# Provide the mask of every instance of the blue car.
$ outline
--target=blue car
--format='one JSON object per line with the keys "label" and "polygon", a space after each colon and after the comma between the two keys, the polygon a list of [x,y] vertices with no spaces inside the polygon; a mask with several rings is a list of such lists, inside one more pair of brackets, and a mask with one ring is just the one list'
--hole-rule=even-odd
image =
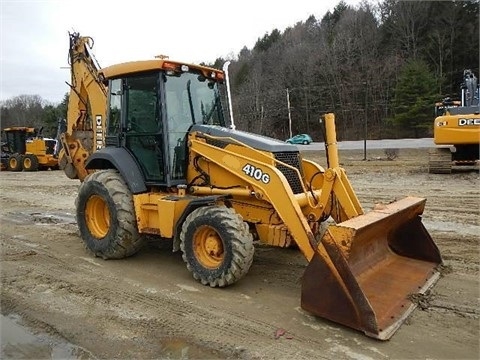
{"label": "blue car", "polygon": [[286,140],[287,143],[294,144],[300,144],[307,145],[313,142],[312,138],[307,134],[298,134]]}

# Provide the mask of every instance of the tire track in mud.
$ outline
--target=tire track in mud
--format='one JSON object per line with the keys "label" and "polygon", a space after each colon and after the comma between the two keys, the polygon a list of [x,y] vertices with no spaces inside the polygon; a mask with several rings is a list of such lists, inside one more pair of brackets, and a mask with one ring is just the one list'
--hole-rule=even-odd
{"label": "tire track in mud", "polygon": [[[101,311],[114,312],[113,318],[131,328],[132,322],[136,323],[135,328],[151,329],[160,328],[165,337],[181,336],[188,338],[192,338],[191,324],[195,324],[195,333],[203,334],[202,338],[196,337],[195,342],[214,349],[231,353],[236,351],[238,342],[248,344],[254,339],[265,337],[271,337],[275,328],[265,323],[255,320],[242,318],[232,312],[227,312],[229,320],[223,321],[218,315],[217,310],[214,306],[210,311],[171,295],[163,293],[161,297],[157,296],[138,293],[126,293],[95,285],[87,289],[74,286],[70,283],[63,282],[57,286],[69,293],[79,295],[77,300],[89,305],[93,302],[88,299],[92,299],[96,305],[100,302],[106,306]],[[299,343],[294,352],[287,351],[282,354],[298,356],[304,349]],[[38,282],[47,282],[51,288],[53,279],[46,277],[37,277]],[[111,299],[115,299],[120,303],[117,305],[111,305]],[[225,343],[225,339],[236,339],[231,344]],[[222,342],[218,342],[218,333],[222,333]],[[291,345],[302,340],[298,339],[289,343]],[[96,295],[103,290],[101,299]],[[144,309],[140,314],[137,309]],[[162,316],[163,312],[169,316]],[[162,309],[160,313],[155,310]],[[50,304],[55,301],[49,300]]]}
{"label": "tire track in mud", "polygon": [[410,298],[421,310],[425,310],[437,312],[442,313],[448,313],[456,315],[460,317],[468,318],[473,319],[480,319],[480,309],[478,308],[478,304],[461,304],[455,303],[446,299],[442,299],[442,296],[434,291],[430,291],[424,294],[413,294]]}
{"label": "tire track in mud", "polygon": [[[18,260],[32,267],[24,281],[17,278],[12,292],[19,298],[24,294],[29,294],[29,298],[33,301],[43,294],[44,311],[48,316],[49,312],[64,312],[64,316],[73,321],[89,322],[84,315],[87,311],[95,318],[105,324],[104,332],[113,327],[121,334],[125,332],[137,339],[142,339],[143,346],[152,346],[152,352],[158,351],[148,338],[183,338],[194,344],[223,353],[219,358],[291,358],[300,359],[323,358],[343,358],[338,355],[348,353],[368,359],[368,356],[354,352],[355,344],[347,340],[338,329],[325,324],[308,315],[303,315],[304,326],[310,326],[315,329],[318,337],[301,336],[294,331],[289,333],[293,338],[286,343],[272,340],[276,327],[261,320],[249,317],[232,309],[223,309],[213,304],[194,303],[178,291],[166,290],[153,293],[141,285],[127,278],[122,279],[108,270],[100,271],[88,260],[85,265],[80,267],[72,263],[72,259],[58,259],[47,251],[36,256],[48,257],[48,261],[38,259],[41,263],[46,262],[50,264],[49,268],[37,268],[26,259]],[[70,342],[77,343],[75,335],[67,334],[67,338]],[[60,329],[54,324],[50,327],[59,333],[65,334],[65,330]],[[32,279],[39,285],[38,289],[31,288]],[[371,358],[379,358],[379,354],[370,352]],[[101,272],[102,278],[91,277],[92,272],[97,275]],[[8,284],[12,278],[5,278],[1,283]],[[80,283],[76,282],[79,276],[87,280]],[[70,307],[65,307],[64,301],[70,301]],[[46,323],[46,319],[39,319],[38,323]],[[25,251],[21,246],[17,246],[19,252]],[[28,299],[23,307],[28,307]],[[43,293],[49,288],[51,292]],[[265,263],[271,260],[262,259]],[[128,265],[124,269],[128,273]],[[113,354],[105,353],[107,357]]]}
{"label": "tire track in mud", "polygon": [[480,189],[478,189],[478,185],[480,178],[477,174],[469,174],[459,177],[449,175],[441,176],[430,176],[427,174],[421,174],[405,176],[405,179],[401,179],[401,175],[395,173],[391,176],[374,177],[362,176],[357,179],[359,181],[353,181],[353,187],[361,201],[366,205],[370,205],[374,201],[379,199],[389,201],[395,198],[401,198],[410,195],[427,198],[427,206],[434,206],[440,209],[446,209],[453,214],[457,212],[463,213],[471,211],[478,215],[480,212],[478,201],[480,197]]}
{"label": "tire track in mud", "polygon": [[[238,343],[249,344],[253,352],[249,355],[263,357],[275,352],[278,342],[271,341],[276,327],[260,320],[251,318],[233,311],[222,309],[211,305],[207,308],[184,299],[177,292],[165,291],[156,294],[142,293],[142,289],[125,292],[125,286],[118,287],[112,286],[120,281],[119,277],[102,274],[102,279],[93,278],[81,284],[76,283],[77,277],[86,271],[82,268],[79,273],[77,266],[71,265],[71,261],[56,258],[47,253],[38,253],[37,256],[47,256],[50,267],[41,269],[32,265],[31,272],[26,270],[26,276],[21,279],[4,276],[1,281],[10,293],[27,294],[31,302],[40,297],[45,306],[44,312],[65,311],[64,315],[77,322],[82,316],[81,312],[76,315],[75,308],[82,309],[93,306],[93,312],[104,318],[104,313],[111,314],[107,319],[124,324],[128,329],[135,322],[134,329],[144,329],[145,334],[160,328],[164,337],[176,337],[180,336],[191,339],[194,343],[227,353],[238,353]],[[294,338],[288,341],[288,347],[282,350],[281,356],[310,359],[315,353],[306,350],[302,344],[306,341],[312,344],[312,339],[292,334]],[[270,347],[264,343],[255,347],[251,346],[259,339],[270,340]],[[23,262],[27,270],[29,264],[24,257],[10,260]],[[64,306],[67,297],[73,306]],[[32,289],[31,282],[39,285]],[[23,254],[24,250],[19,249],[18,254]],[[89,274],[87,272],[84,277],[88,279]],[[48,288],[52,293],[44,292]],[[218,334],[222,334],[220,343]],[[195,334],[202,334],[201,338]],[[37,262],[43,262],[39,258]],[[114,299],[116,304],[111,303]],[[75,340],[70,337],[69,341]]]}
{"label": "tire track in mud", "polygon": [[[293,358],[324,358],[338,357],[339,345],[344,342],[339,340],[340,330],[300,311],[300,321],[303,327],[310,327],[321,334],[317,340],[314,333],[311,337],[301,336],[293,330],[288,333],[294,339],[288,339],[288,346],[273,340],[273,335],[277,327],[269,323],[245,315],[245,313],[209,304],[207,299],[197,304],[187,300],[177,291],[165,291],[161,294],[153,295],[144,289],[132,289],[136,292],[124,292],[124,286],[117,288],[111,286],[122,281],[117,276],[107,275],[102,271],[102,279],[94,278],[80,284],[74,282],[79,276],[88,279],[92,271],[100,273],[89,260],[79,266],[73,264],[73,259],[57,259],[48,248],[40,250],[38,256],[48,258],[49,267],[40,269],[31,263],[32,268],[23,284],[16,279],[15,289],[19,288],[16,294],[40,294],[40,298],[48,296],[43,302],[50,305],[44,308],[45,312],[63,312],[74,321],[84,321],[75,306],[64,309],[63,299],[67,298],[85,313],[88,307],[93,307],[93,313],[107,321],[112,321],[136,332],[140,331],[146,335],[158,328],[162,329],[160,337],[182,336],[186,338],[192,338],[191,323],[196,324],[194,333],[210,334],[203,338],[194,336],[192,342],[229,353],[244,353],[237,348],[239,343],[248,344],[249,355],[263,357],[280,351],[279,356],[287,356]],[[297,275],[291,275],[291,271],[280,262],[277,255],[265,257],[261,253],[258,259],[270,269],[273,283],[283,287],[293,281],[292,288],[298,291]],[[300,260],[293,252],[285,254],[284,258],[288,259],[300,269],[301,265],[296,262]],[[277,272],[286,274],[287,278],[281,277],[288,283],[278,284]],[[29,243],[18,242],[16,248],[21,254],[23,246],[30,247]],[[41,285],[37,289],[29,286],[33,282]],[[304,342],[312,345],[313,349],[305,349]],[[53,294],[44,294],[45,289],[51,289]],[[44,259],[37,259],[36,263],[45,263]],[[321,353],[317,353],[316,348],[323,349]],[[3,282],[8,284],[11,279],[7,279]],[[70,336],[69,341],[76,342]],[[204,308],[204,301],[209,308]],[[326,343],[330,350],[325,350]],[[220,342],[218,334],[222,334]],[[32,275],[35,270],[38,275]],[[158,308],[163,310],[158,314]],[[147,331],[140,328],[151,329]],[[117,301],[118,305],[111,302]]]}
{"label": "tire track in mud", "polygon": [[[196,313],[197,317],[190,315],[192,322],[198,322],[197,316],[202,319],[214,318],[217,310],[213,307],[212,311],[200,310],[198,306],[191,306],[175,295],[171,295],[171,299],[162,299],[139,293],[125,293],[110,289],[106,295],[102,292],[106,289],[105,284],[118,282],[118,278],[113,277],[106,283],[102,281],[102,285],[97,285],[97,282],[90,283],[87,288],[80,287],[72,282],[59,283],[58,279],[65,278],[67,270],[74,278],[78,275],[78,266],[71,266],[71,262],[56,258],[48,250],[41,246],[35,246],[36,250],[30,250],[34,244],[22,238],[17,237],[14,244],[10,244],[5,261],[11,261],[26,260],[27,257],[36,255],[45,256],[48,260],[37,259],[37,262],[58,263],[55,267],[47,269],[42,276],[37,274],[35,278],[38,283],[55,284],[54,290],[62,289],[79,296],[79,301],[86,304],[97,303],[108,304],[111,299],[122,299],[121,303],[136,304],[143,308],[165,308],[166,303],[167,312],[179,318],[185,317],[185,309],[194,308],[190,313]],[[256,337],[274,332],[273,326],[253,319],[245,320],[245,326],[237,326],[234,331],[227,332],[224,325],[217,325],[217,323],[205,322],[206,329],[212,329],[225,333],[233,338],[246,337],[253,333]],[[275,280],[281,273],[285,273],[287,277],[279,276],[284,280],[292,280],[292,272],[281,266],[284,262],[278,256],[266,257],[260,252],[256,259],[257,263],[266,269],[274,269],[275,273],[270,274]],[[154,323],[169,324],[167,333],[179,328],[177,321],[170,322],[162,319],[158,320],[156,314],[149,319]],[[284,255],[284,259],[291,260],[288,264],[300,269],[302,266],[297,256],[291,257],[287,255],[296,255],[292,253]],[[61,233],[67,233],[76,236],[72,231],[74,226],[65,226],[55,228]],[[119,313],[118,320],[122,319],[121,315],[125,310],[114,306],[111,310]],[[254,323],[264,330],[253,332],[250,324]],[[229,316],[241,318],[245,316],[223,310]],[[285,249],[258,249],[266,252],[273,251],[279,253],[280,250],[289,251]],[[295,336],[297,340],[312,342],[310,338],[299,339]],[[82,270],[88,269],[90,265],[81,266]],[[23,293],[28,293],[30,289],[23,289]],[[457,308],[451,308],[458,313]],[[184,331],[180,327],[180,332]],[[100,298],[98,294],[102,294]],[[136,306],[131,312],[135,310]]]}
{"label": "tire track in mud", "polygon": [[[209,358],[243,358],[248,359],[277,358],[311,359],[315,358],[356,359],[397,358],[403,354],[441,358],[438,351],[423,348],[414,342],[382,344],[362,338],[362,334],[333,325],[298,311],[293,322],[300,324],[287,329],[294,339],[274,339],[275,326],[271,316],[259,317],[259,310],[250,312],[234,298],[236,291],[228,291],[223,300],[232,302],[231,306],[224,306],[211,291],[192,292],[178,287],[178,278],[170,271],[162,278],[156,278],[155,272],[143,267],[139,270],[151,278],[144,281],[138,276],[130,276],[128,271],[136,265],[126,263],[122,270],[83,252],[83,246],[74,226],[67,226],[46,224],[41,227],[8,223],[9,237],[3,230],[0,236],[2,247],[2,311],[15,311],[36,322],[38,327],[54,332],[74,343],[85,344],[100,358],[158,357],[165,347],[161,339],[180,339],[180,343],[197,344],[208,350]],[[465,340],[472,349],[462,354],[471,354],[477,348],[469,337],[459,339],[455,331],[449,333],[439,329],[455,317],[454,325],[461,329],[464,323],[474,328],[474,322],[478,317],[474,302],[478,297],[450,291],[451,285],[464,281],[463,273],[469,274],[467,285],[478,285],[473,275],[478,275],[478,243],[472,235],[460,237],[457,233],[438,228],[431,231],[455,277],[448,273],[428,301],[426,311],[416,317],[427,319],[435,328],[417,324],[412,330],[431,330],[448,345],[461,352],[458,342]],[[362,186],[358,186],[353,178],[353,186],[364,206],[380,199],[387,201],[415,193],[427,198],[425,216],[440,221],[451,221],[461,230],[464,223],[472,225],[465,217],[469,210],[478,215],[478,202],[477,191],[444,192],[439,190],[448,185],[444,178],[428,179],[424,173],[407,174],[398,184],[399,173],[376,185],[376,176],[367,176],[362,173]],[[259,251],[255,256],[252,275],[256,285],[271,292],[272,297],[282,294],[280,287],[296,292],[299,287],[297,273],[303,273],[301,262],[294,256]],[[11,175],[12,184],[5,192],[15,191],[18,196],[0,197],[14,209],[33,209],[40,212],[55,208],[73,208],[76,186],[42,187],[42,196],[36,197],[26,191],[21,192]],[[459,177],[455,185],[473,185],[475,179]],[[254,307],[258,298],[251,298],[249,302]],[[420,340],[429,338],[421,334],[415,334]],[[268,277],[268,284],[262,284],[263,277]],[[312,330],[302,332],[301,326]],[[405,338],[406,329],[400,337]]]}
{"label": "tire track in mud", "polygon": [[[434,194],[429,194],[415,195],[421,197],[426,198],[425,213],[429,215],[450,220],[455,219],[464,223],[466,222],[475,225],[479,225],[480,208],[478,204],[480,196],[480,191],[478,196],[473,195],[467,196],[459,194],[458,196],[449,196]],[[374,187],[375,188],[364,189],[357,191],[357,195],[364,207],[372,208],[375,203],[380,202],[388,202],[406,197],[408,194],[393,193],[381,195],[382,189]]]}
{"label": "tire track in mud", "polygon": [[478,319],[480,318],[480,310],[476,307],[469,306],[465,306],[449,303],[437,301],[434,301],[428,305],[428,309],[439,312],[444,313],[453,313],[456,315],[467,318]]}
{"label": "tire track in mud", "polygon": [[[22,172],[18,173],[14,172],[2,172],[1,177],[1,185],[0,200],[2,204],[8,205],[11,211],[15,208],[45,209],[65,210],[73,213],[75,208],[74,202],[78,188],[81,183],[77,180],[72,180],[65,177],[63,171],[59,170],[56,171]],[[29,186],[22,185],[29,184]]]}

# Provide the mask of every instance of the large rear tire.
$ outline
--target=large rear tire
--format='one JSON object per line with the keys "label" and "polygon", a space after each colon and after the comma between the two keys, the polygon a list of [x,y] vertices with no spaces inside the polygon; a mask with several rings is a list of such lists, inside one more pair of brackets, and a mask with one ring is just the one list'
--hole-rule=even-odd
{"label": "large rear tire", "polygon": [[246,275],[252,263],[254,254],[253,237],[249,231],[248,225],[243,220],[234,210],[223,206],[205,206],[192,211],[186,218],[180,235],[182,256],[194,278],[203,284],[213,287],[223,287],[233,284]]}
{"label": "large rear tire", "polygon": [[23,158],[22,162],[24,171],[38,171],[39,167],[39,163],[38,159],[35,155],[31,154],[26,154]]}
{"label": "large rear tire", "polygon": [[143,245],[144,239],[138,232],[132,193],[118,171],[109,169],[95,172],[86,177],[80,187],[76,201],[76,217],[81,236],[88,249],[97,256],[107,259],[118,259],[130,256],[138,252]]}

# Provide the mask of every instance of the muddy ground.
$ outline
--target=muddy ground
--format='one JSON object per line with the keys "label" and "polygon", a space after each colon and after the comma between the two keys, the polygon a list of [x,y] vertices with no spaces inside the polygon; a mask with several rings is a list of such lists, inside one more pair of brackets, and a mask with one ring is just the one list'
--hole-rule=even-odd
{"label": "muddy ground", "polygon": [[[152,246],[125,260],[107,261],[92,256],[85,248],[78,234],[74,216],[74,200],[80,182],[68,179],[60,170],[34,173],[0,172],[0,209],[2,346],[1,358],[138,359],[162,358],[167,359],[479,359],[479,301],[480,184],[478,172],[432,175],[426,172],[426,149],[413,150],[401,149],[396,160],[388,161],[381,150],[368,152],[369,161],[363,161],[363,151],[340,151],[341,161],[364,208],[369,211],[375,202],[385,202],[411,195],[428,198],[423,221],[441,251],[445,266],[442,276],[429,295],[388,342],[367,338],[362,333],[310,315],[300,308],[300,281],[306,262],[298,250],[257,247],[252,268],[245,278],[233,286],[223,289],[213,289],[197,283],[188,272],[180,254]],[[323,153],[305,152],[306,157],[325,163]],[[280,329],[286,333],[276,338]]]}

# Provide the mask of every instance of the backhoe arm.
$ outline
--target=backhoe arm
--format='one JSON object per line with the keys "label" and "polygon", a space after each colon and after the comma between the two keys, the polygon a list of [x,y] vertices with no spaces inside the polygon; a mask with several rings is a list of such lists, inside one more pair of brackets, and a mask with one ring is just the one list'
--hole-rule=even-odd
{"label": "backhoe arm", "polygon": [[97,66],[89,51],[93,45],[93,40],[89,37],[82,37],[77,33],[70,33],[69,61],[71,72],[71,80],[67,116],[67,131],[61,135],[62,150],[59,156],[60,160],[60,166],[69,178],[77,178],[82,181],[89,174],[85,167],[85,161],[90,154],[104,146],[107,88],[103,83]]}

